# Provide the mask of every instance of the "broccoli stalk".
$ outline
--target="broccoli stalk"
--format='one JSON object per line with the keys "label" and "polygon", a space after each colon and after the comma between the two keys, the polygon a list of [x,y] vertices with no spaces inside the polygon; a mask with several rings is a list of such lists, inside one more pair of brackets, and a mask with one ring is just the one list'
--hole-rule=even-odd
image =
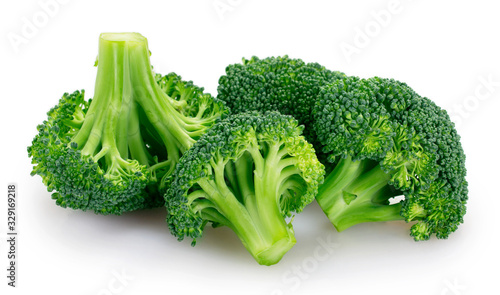
{"label": "broccoli stalk", "polygon": [[[287,164],[277,154],[282,143],[278,142],[268,147],[272,152],[264,159],[256,145],[249,146],[248,151],[235,161],[214,160],[211,166],[213,170],[214,180],[202,179],[198,183],[204,192],[200,197],[199,190],[187,196],[189,201],[195,204],[200,200],[210,200],[223,215],[212,212],[206,217],[212,217],[216,223],[230,227],[238,236],[246,247],[256,260],[265,264],[273,264],[296,243],[293,228],[286,223],[280,208],[280,185],[283,180],[283,169],[287,168],[291,171],[284,175],[301,173],[295,167],[280,167]],[[240,191],[232,189],[225,183],[225,172],[236,178],[232,188],[237,188],[241,186]]]}
{"label": "broccoli stalk", "polygon": [[161,206],[164,202],[161,194],[165,189],[165,178],[172,173],[182,154],[194,144],[198,138],[226,112],[224,105],[190,82],[182,81],[180,77],[173,73],[163,76],[154,74],[149,59],[150,55],[146,38],[136,33],[103,33],[99,39],[98,67],[93,100],[85,101],[83,91],[64,95],[57,106],[50,110],[48,120],[38,127],[39,132],[28,151],[35,166],[32,173],[41,176],[49,191],[56,191],[52,196],[60,206],[93,211],[103,214],[117,214],[138,209]]}
{"label": "broccoli stalk", "polygon": [[243,113],[228,118],[215,125],[189,150],[185,153],[178,166],[165,196],[168,212],[167,220],[172,233],[181,240],[186,236],[193,238],[193,246],[201,235],[206,223],[210,222],[215,226],[228,226],[233,230],[258,263],[266,265],[276,264],[296,242],[291,222],[286,220],[294,212],[300,212],[304,206],[313,201],[319,185],[323,178],[324,168],[317,159],[314,150],[301,134],[302,129],[292,117],[273,113],[262,115],[258,113]]}
{"label": "broccoli stalk", "polygon": [[[134,97],[131,80],[131,74],[128,62],[130,52],[127,45],[133,40],[111,40],[111,36],[103,35],[100,40],[99,53],[99,66],[97,74],[94,97],[81,125],[73,126],[79,129],[72,140],[81,152],[82,157],[89,157],[95,162],[103,161],[103,165],[107,167],[107,174],[110,179],[119,179],[124,175],[133,175],[141,163],[137,161],[128,161],[128,155],[132,150],[136,154],[140,152],[142,157],[146,154],[141,145],[139,120],[136,113],[138,108],[134,106]],[[133,34],[128,37],[135,37]]]}
{"label": "broccoli stalk", "polygon": [[405,219],[400,215],[401,207],[401,203],[390,204],[389,200],[402,194],[389,185],[390,175],[382,170],[379,164],[373,167],[373,161],[369,160],[353,161],[351,157],[347,157],[338,161],[333,171],[330,172],[325,180],[325,185],[321,185],[316,199],[321,208],[324,208],[326,214],[338,231],[342,231],[350,227],[359,223],[375,221],[384,221],[401,220]]}

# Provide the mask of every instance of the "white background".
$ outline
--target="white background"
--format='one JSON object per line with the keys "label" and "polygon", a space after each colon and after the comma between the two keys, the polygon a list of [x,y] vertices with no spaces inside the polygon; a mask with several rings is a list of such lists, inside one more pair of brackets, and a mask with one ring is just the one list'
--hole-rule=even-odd
{"label": "white background", "polygon": [[[498,283],[498,253],[499,167],[498,143],[500,80],[499,8],[494,1],[398,1],[279,1],[221,0],[187,1],[3,1],[0,5],[1,140],[0,231],[0,278],[2,294],[117,294],[496,294],[500,294]],[[379,76],[394,78],[406,82],[422,95],[430,98],[449,111],[457,125],[467,157],[470,198],[464,224],[448,239],[415,243],[408,235],[409,226],[403,222],[358,225],[338,234],[315,203],[307,207],[294,221],[297,243],[276,266],[266,267],[257,264],[230,230],[208,228],[194,249],[186,241],[180,243],[167,231],[164,209],[131,213],[120,216],[102,216],[57,207],[38,177],[30,177],[31,166],[26,150],[36,132],[36,127],[64,92],[84,89],[92,96],[96,71],[93,66],[100,32],[137,31],[148,37],[155,69],[164,74],[173,71],[216,94],[218,78],[228,64],[239,62],[242,57],[284,55],[320,63],[331,69],[363,77]],[[6,188],[9,181],[18,184],[18,288],[6,287],[7,250],[6,235]]]}

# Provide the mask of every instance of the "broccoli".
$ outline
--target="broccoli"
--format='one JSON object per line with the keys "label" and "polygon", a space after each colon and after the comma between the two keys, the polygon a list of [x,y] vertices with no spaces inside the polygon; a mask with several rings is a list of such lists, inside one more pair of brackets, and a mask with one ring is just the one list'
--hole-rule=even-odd
{"label": "broccoli", "polygon": [[[355,77],[350,77],[333,82],[322,89],[313,110],[315,120],[313,125],[329,161],[335,169],[328,173],[315,199],[339,232],[362,222],[401,220],[415,223],[411,226],[410,235],[417,241],[429,239],[434,233],[437,238],[447,238],[463,221],[468,192],[466,179],[465,156],[457,133],[447,113],[428,98],[420,96],[404,83],[391,79],[378,78],[362,79]],[[398,196],[404,200],[397,203],[394,198]]]}
{"label": "broccoli", "polygon": [[277,263],[282,257],[296,242],[291,222],[286,219],[294,212],[299,212],[308,204],[313,201],[324,174],[324,167],[318,160],[312,145],[307,142],[301,134],[303,129],[293,117],[273,112],[262,114],[255,112],[249,112],[230,116],[212,127],[182,157],[173,175],[165,196],[168,215],[167,220],[171,233],[181,240],[187,237],[192,238],[192,246],[201,235],[205,225],[210,222],[214,226],[227,226],[232,229],[259,264],[268,265]]}
{"label": "broccoli", "polygon": [[192,146],[201,135],[227,112],[223,102],[218,101],[191,82],[183,81],[180,76],[173,73],[163,76],[153,73],[150,63],[147,39],[138,33],[105,33],[100,36],[94,99],[85,100],[83,90],[63,95],[58,104],[48,112],[48,119],[38,126],[39,131],[27,151],[34,165],[32,175],[39,175],[49,191],[56,191],[51,195],[59,206],[92,211],[101,214],[117,214],[138,209],[163,206],[164,179],[172,173],[182,154]]}
{"label": "broccoli", "polygon": [[292,59],[285,55],[281,57],[270,57],[263,59],[254,56],[250,59],[243,59],[241,64],[234,64],[226,67],[226,75],[220,76],[217,98],[226,102],[232,113],[239,113],[253,110],[262,112],[271,111],[277,111],[286,115],[291,115],[301,124],[305,126],[304,135],[309,143],[317,146],[316,137],[313,132],[311,115],[314,104],[321,87],[338,79],[346,76],[342,73],[331,71],[317,63],[306,63],[300,59]]}

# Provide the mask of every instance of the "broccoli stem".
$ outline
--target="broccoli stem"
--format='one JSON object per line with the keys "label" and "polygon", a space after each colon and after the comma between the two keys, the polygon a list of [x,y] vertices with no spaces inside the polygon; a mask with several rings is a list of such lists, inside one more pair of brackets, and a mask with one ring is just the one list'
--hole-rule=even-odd
{"label": "broccoli stem", "polygon": [[[83,155],[94,156],[94,160],[97,161],[104,156],[111,150],[118,149],[123,158],[127,158],[128,154],[128,144],[127,133],[130,109],[132,101],[132,88],[130,80],[130,69],[128,58],[130,49],[127,42],[121,42],[103,34],[100,40],[98,58],[99,56],[99,65],[96,80],[94,97],[91,104],[82,127],[73,139],[81,150]],[[107,156],[108,167],[112,158]],[[113,34],[116,38],[120,35]],[[126,37],[125,35],[119,38]]]}
{"label": "broccoli stem", "polygon": [[[261,265],[269,265],[277,263],[283,256],[296,242],[293,229],[286,221],[280,209],[280,188],[278,180],[281,172],[276,168],[280,160],[272,147],[264,159],[258,150],[245,153],[233,164],[232,161],[212,163],[214,174],[214,180],[201,179],[198,183],[203,190],[203,194],[189,195],[190,199],[204,197],[209,199],[212,203],[208,203],[203,199],[196,199],[196,206],[207,218],[229,227],[235,232],[247,249]],[[234,165],[236,173],[228,178],[235,177],[232,181],[228,179],[229,183],[238,182],[239,186],[230,189],[226,182],[228,169],[227,165]],[[253,167],[252,162],[260,164]],[[240,199],[235,195],[241,195]]]}
{"label": "broccoli stem", "polygon": [[329,174],[319,191],[316,200],[337,230],[342,231],[356,224],[367,222],[401,220],[405,219],[400,215],[401,207],[400,203],[389,205],[389,199],[401,194],[389,185],[390,176],[381,169],[380,165],[374,165],[372,160],[353,161],[349,156],[345,159],[341,159],[334,170]]}
{"label": "broccoli stem", "polygon": [[182,153],[193,145],[195,141],[188,133],[186,129],[186,121],[188,119],[177,111],[172,103],[172,99],[165,94],[161,88],[156,82],[151,66],[149,58],[149,51],[145,37],[142,41],[131,47],[130,54],[131,76],[134,94],[134,98],[144,111],[149,121],[159,132],[166,147],[172,140],[177,149]]}
{"label": "broccoli stem", "polygon": [[[161,177],[168,174],[175,168],[173,163],[177,163],[182,153],[191,147],[195,141],[189,131],[203,129],[204,120],[192,122],[175,109],[174,100],[165,94],[155,80],[149,60],[149,51],[146,38],[138,34],[132,33],[102,34],[100,39],[98,60],[99,64],[93,101],[86,115],[86,119],[73,140],[82,151],[83,155],[91,156],[96,162],[104,158],[107,167],[119,167],[114,162],[118,155],[123,159],[134,158],[141,164],[150,167],[152,177]],[[153,146],[153,152],[161,148],[162,155],[166,149],[166,158],[156,159],[145,144],[145,139],[142,133],[146,135]],[[160,188],[164,185],[162,180]],[[159,169],[159,173],[154,172]]]}

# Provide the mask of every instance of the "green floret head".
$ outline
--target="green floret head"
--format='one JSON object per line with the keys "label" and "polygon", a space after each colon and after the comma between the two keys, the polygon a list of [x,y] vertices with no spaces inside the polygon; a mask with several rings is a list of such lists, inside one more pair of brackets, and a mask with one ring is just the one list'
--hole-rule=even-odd
{"label": "green floret head", "polygon": [[[447,113],[430,100],[420,96],[404,83],[391,79],[374,78],[364,79],[349,77],[335,82],[322,89],[314,109],[315,120],[314,127],[328,159],[335,168],[326,178],[317,197],[317,201],[339,231],[361,222],[400,220],[415,221],[410,232],[415,240],[427,240],[433,233],[439,238],[446,238],[463,220],[467,195],[465,156],[457,133]],[[394,204],[389,200],[397,196],[404,196],[404,200]]]}
{"label": "green floret head", "polygon": [[308,204],[313,201],[324,174],[324,167],[318,160],[312,145],[307,142],[301,134],[303,129],[294,118],[274,112],[265,113],[249,112],[231,116],[217,124],[204,135],[184,155],[177,167],[165,196],[168,215],[167,220],[171,232],[181,240],[187,237],[193,239],[193,245],[202,234],[204,226],[209,223],[215,226],[228,226],[235,232],[247,249],[260,264],[270,265],[278,262],[282,257],[296,242],[291,222],[286,219],[299,212]]}
{"label": "green floret head", "polygon": [[218,90],[218,98],[226,102],[232,113],[239,113],[249,111],[257,111],[261,112],[274,111],[293,116],[300,124],[305,125],[304,135],[308,141],[316,145],[316,139],[313,133],[311,113],[317,96],[321,87],[338,79],[346,76],[342,73],[331,71],[317,63],[306,63],[300,59],[293,59],[285,55],[280,57],[270,57],[263,59],[256,57],[249,59],[243,59],[242,63],[230,65],[226,68],[226,75],[220,76]]}
{"label": "green floret head", "polygon": [[153,73],[149,58],[150,54],[146,38],[136,33],[103,33],[100,38],[99,44],[98,67],[94,97],[90,100],[85,100],[83,91],[64,95],[56,106],[48,112],[48,119],[38,126],[38,134],[27,151],[34,165],[32,175],[40,175],[59,206],[91,211],[101,214],[118,214],[139,209],[163,206],[164,202],[165,180],[174,170],[181,156],[214,124],[228,112],[224,103],[212,97],[201,88],[173,73],[164,76]]}
{"label": "green floret head", "polygon": [[160,87],[167,96],[173,99],[173,103],[178,111],[188,118],[209,119],[213,119],[204,125],[210,127],[212,122],[219,119],[227,114],[228,110],[224,102],[219,100],[208,93],[204,93],[204,88],[196,85],[191,81],[185,81],[181,79],[183,78],[175,73],[170,73],[164,76],[160,74],[155,74],[155,79]]}
{"label": "green floret head", "polygon": [[48,120],[38,126],[38,133],[28,151],[34,165],[32,175],[40,175],[49,191],[55,191],[52,196],[58,206],[85,210],[90,209],[101,214],[117,214],[142,208],[149,205],[144,190],[148,182],[149,171],[135,160],[115,158],[107,165],[103,163],[98,163],[91,155],[82,155],[77,143],[71,140],[79,132],[87,114],[90,102],[84,100],[84,91],[76,91],[71,94],[65,93],[57,105],[48,112]]}

